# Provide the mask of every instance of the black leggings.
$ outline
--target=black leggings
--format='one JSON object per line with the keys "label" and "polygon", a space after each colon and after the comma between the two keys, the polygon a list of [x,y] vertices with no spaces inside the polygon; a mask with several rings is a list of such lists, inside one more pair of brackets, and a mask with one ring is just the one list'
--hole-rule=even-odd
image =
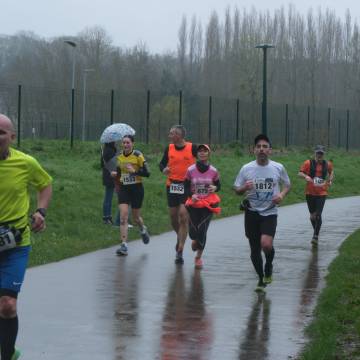
{"label": "black leggings", "polygon": [[314,235],[318,237],[322,223],[322,213],[324,206],[326,198],[326,196],[324,196],[306,195],[306,199],[308,207],[310,214],[315,214],[315,219],[311,219],[311,221],[314,231]]}
{"label": "black leggings", "polygon": [[197,244],[197,249],[202,251],[205,247],[208,227],[213,214],[209,209],[205,208],[199,208],[187,207],[189,214],[189,235],[192,240],[196,240]]}
{"label": "black leggings", "polygon": [[273,265],[272,265],[275,254],[275,250],[273,246],[270,251],[264,252],[266,261],[264,268],[263,265],[261,242],[261,238],[262,234],[265,234],[274,237],[275,235],[277,224],[277,215],[262,216],[255,212],[246,209],[244,218],[245,226],[245,230],[246,236],[249,240],[250,250],[251,248],[251,253],[250,257],[256,272],[258,275],[260,280],[262,280],[264,276],[270,276],[272,272]]}

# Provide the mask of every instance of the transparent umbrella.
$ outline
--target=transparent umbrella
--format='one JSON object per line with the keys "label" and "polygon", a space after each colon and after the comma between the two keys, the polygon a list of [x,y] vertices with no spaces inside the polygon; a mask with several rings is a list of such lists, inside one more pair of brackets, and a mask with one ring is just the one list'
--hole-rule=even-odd
{"label": "transparent umbrella", "polygon": [[100,138],[100,141],[102,144],[107,143],[120,141],[125,135],[135,135],[135,130],[130,126],[124,123],[116,123],[107,127],[103,132]]}

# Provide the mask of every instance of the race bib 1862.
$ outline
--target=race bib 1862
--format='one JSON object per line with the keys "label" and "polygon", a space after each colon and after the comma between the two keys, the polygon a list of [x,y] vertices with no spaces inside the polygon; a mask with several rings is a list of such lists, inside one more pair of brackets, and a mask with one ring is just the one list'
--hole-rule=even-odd
{"label": "race bib 1862", "polygon": [[170,188],[170,193],[175,194],[184,194],[184,184],[182,183],[171,183]]}

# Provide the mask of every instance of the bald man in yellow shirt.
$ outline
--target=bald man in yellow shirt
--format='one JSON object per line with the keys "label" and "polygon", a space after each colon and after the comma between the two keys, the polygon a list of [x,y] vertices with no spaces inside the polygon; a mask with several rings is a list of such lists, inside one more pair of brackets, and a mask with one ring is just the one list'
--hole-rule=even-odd
{"label": "bald man in yellow shirt", "polygon": [[[0,334],[1,360],[17,360],[20,356],[20,351],[14,348],[18,331],[17,302],[17,297],[23,282],[30,251],[30,231],[38,232],[45,229],[45,221],[46,211],[52,195],[52,179],[33,157],[15,149],[10,146],[16,137],[12,121],[6,115],[0,114],[0,238]],[[35,188],[37,195],[37,209],[32,213],[30,225],[28,215],[30,206],[29,195],[29,187]]]}

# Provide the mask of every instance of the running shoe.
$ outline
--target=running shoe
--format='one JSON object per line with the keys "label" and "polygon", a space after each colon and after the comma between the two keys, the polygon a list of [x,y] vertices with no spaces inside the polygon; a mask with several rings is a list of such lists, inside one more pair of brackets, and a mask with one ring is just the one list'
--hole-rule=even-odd
{"label": "running shoe", "polygon": [[318,236],[316,235],[314,235],[311,241],[311,244],[315,247],[319,246],[318,245]]}
{"label": "running shoe", "polygon": [[268,275],[270,276],[264,276],[263,279],[263,283],[267,285],[272,283],[273,279],[272,280],[272,275]]}
{"label": "running shoe", "polygon": [[203,267],[203,262],[202,258],[195,257],[195,268],[198,269],[202,269]]}
{"label": "running shoe", "polygon": [[123,243],[122,243],[119,249],[117,249],[116,254],[120,256],[127,256],[128,254],[128,249],[127,244]]}
{"label": "running shoe", "polygon": [[176,253],[175,264],[184,264],[183,254],[182,251],[177,251]]}
{"label": "running shoe", "polygon": [[149,234],[146,226],[144,225],[142,230],[141,233],[142,240],[144,244],[148,244],[150,240]]}
{"label": "running shoe", "polygon": [[261,280],[259,280],[257,286],[256,285],[255,291],[261,293],[265,293],[266,291],[266,284]]}
{"label": "running shoe", "polygon": [[273,265],[271,264],[266,263],[265,266],[265,276],[263,277],[263,281],[265,284],[269,284],[272,283],[273,278],[272,280]]}
{"label": "running shoe", "polygon": [[113,225],[113,222],[111,217],[104,217],[103,219],[103,223],[106,225]]}
{"label": "running shoe", "polygon": [[15,348],[15,350],[11,358],[11,360],[16,360],[20,358],[21,352],[19,350]]}

